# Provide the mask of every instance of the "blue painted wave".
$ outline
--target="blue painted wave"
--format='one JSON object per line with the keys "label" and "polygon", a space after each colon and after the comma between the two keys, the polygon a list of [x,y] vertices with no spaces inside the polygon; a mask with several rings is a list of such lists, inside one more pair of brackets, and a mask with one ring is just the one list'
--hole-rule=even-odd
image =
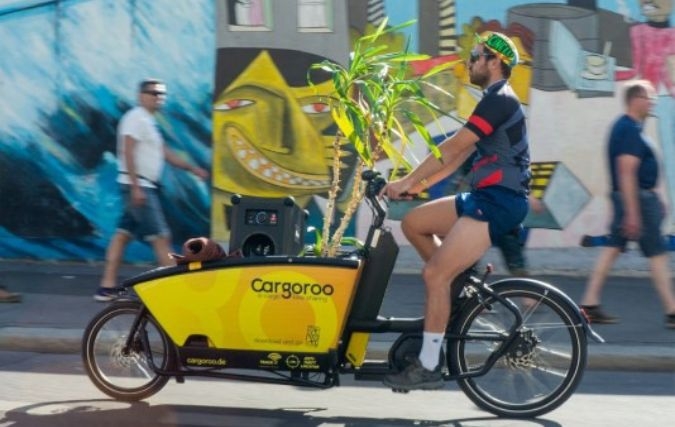
{"label": "blue painted wave", "polygon": [[[0,83],[3,95],[0,99],[0,160],[5,167],[0,172],[0,189],[3,200],[11,200],[0,208],[0,258],[14,258],[95,260],[102,259],[106,245],[115,228],[120,202],[116,184],[115,129],[120,116],[135,103],[137,82],[152,75],[166,81],[170,94],[159,121],[169,145],[187,158],[205,168],[209,168],[211,156],[211,105],[215,44],[215,4],[209,0],[64,0],[60,1],[14,1],[0,5],[0,38],[3,44],[3,59],[0,63]],[[177,246],[188,237],[209,234],[209,185],[184,172],[168,167],[162,178],[164,201]],[[132,245],[127,259],[142,261],[152,259],[152,254],[145,245]]]}

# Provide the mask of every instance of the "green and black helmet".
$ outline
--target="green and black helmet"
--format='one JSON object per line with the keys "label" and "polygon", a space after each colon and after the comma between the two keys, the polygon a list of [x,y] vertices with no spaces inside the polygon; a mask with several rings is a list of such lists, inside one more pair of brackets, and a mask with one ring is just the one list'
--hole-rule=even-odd
{"label": "green and black helmet", "polygon": [[482,44],[498,57],[505,64],[512,68],[518,64],[519,60],[519,55],[516,47],[512,40],[507,36],[499,32],[487,31],[479,35],[476,35],[476,44]]}

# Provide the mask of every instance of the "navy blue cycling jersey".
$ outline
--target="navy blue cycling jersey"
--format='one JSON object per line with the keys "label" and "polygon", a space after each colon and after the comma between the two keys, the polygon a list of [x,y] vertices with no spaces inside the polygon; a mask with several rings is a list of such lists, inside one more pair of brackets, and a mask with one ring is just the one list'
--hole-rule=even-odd
{"label": "navy blue cycling jersey", "polygon": [[528,194],[531,176],[529,147],[524,112],[520,103],[513,90],[506,80],[501,80],[486,89],[483,97],[479,102],[465,126],[480,138],[476,145],[477,155],[472,166],[472,189],[477,189],[493,186],[500,186],[514,191],[521,194]]}
{"label": "navy blue cycling jersey", "polygon": [[616,158],[620,155],[628,154],[636,157],[640,159],[640,163],[638,171],[638,180],[640,189],[650,190],[655,187],[658,177],[658,165],[653,152],[642,134],[642,125],[627,115],[622,115],[615,123],[612,128],[609,139],[608,152],[610,168],[612,191],[619,191],[616,167]]}

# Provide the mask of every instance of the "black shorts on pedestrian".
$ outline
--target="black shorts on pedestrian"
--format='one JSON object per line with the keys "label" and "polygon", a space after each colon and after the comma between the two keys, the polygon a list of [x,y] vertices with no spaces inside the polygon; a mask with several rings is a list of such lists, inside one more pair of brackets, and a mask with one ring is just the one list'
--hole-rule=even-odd
{"label": "black shorts on pedestrian", "polygon": [[[665,215],[665,209],[657,194],[651,190],[640,190],[639,195],[639,201],[642,224],[641,234],[638,240],[639,246],[645,257],[651,257],[659,255],[663,253],[667,250],[665,241],[661,231],[661,225]],[[623,234],[621,227],[625,213],[623,203],[620,192],[612,192],[611,197],[614,212],[614,216],[610,228],[610,233],[607,246],[616,247],[625,250],[628,240]]]}
{"label": "black shorts on pedestrian", "polygon": [[120,184],[120,191],[124,204],[124,209],[121,217],[118,222],[117,230],[127,234],[133,236],[137,239],[150,242],[158,238],[169,237],[171,233],[166,221],[161,205],[158,192],[156,188],[140,187],[146,196],[146,200],[144,204],[140,206],[134,206],[131,195],[131,186],[124,184]]}

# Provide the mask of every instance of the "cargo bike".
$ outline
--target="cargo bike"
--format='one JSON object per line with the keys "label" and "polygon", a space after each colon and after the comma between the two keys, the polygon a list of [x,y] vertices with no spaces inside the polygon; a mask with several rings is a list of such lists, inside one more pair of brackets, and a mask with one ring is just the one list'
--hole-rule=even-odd
{"label": "cargo bike", "polygon": [[[125,401],[137,401],[158,393],[172,377],[182,384],[187,377],[207,377],[324,389],[340,385],[340,376],[351,375],[357,380],[376,380],[405,368],[421,349],[423,318],[381,317],[380,310],[399,249],[385,224],[386,204],[378,196],[386,181],[374,171],[363,173],[367,186],[365,201],[374,214],[363,247],[333,258],[282,255],[229,258],[153,269],[126,280],[120,288],[127,296],[111,303],[91,320],[83,334],[82,353],[85,370],[96,387],[112,398]],[[603,341],[590,327],[576,303],[554,286],[532,278],[508,278],[488,283],[489,268],[479,274],[474,267],[457,278],[453,285],[452,313],[441,356],[444,380],[457,382],[464,393],[481,409],[502,417],[532,417],[549,412],[566,401],[580,383],[587,363],[588,339]],[[385,355],[374,360],[367,352],[372,334],[398,334]]]}

